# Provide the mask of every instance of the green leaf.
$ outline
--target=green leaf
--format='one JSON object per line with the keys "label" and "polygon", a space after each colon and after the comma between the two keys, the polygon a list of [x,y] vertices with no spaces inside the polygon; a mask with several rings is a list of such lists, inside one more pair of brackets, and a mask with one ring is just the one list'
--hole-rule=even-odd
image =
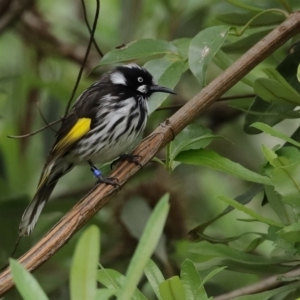
{"label": "green leaf", "polygon": [[36,280],[30,273],[26,268],[17,261],[13,259],[9,259],[13,280],[17,288],[21,295],[24,300],[33,300],[37,299],[42,300],[47,300],[48,298],[47,296],[40,286]]}
{"label": "green leaf", "polygon": [[223,44],[226,39],[229,30],[229,26],[215,26],[213,27],[209,27],[203,30],[194,37],[190,43],[188,56],[189,58],[189,65],[190,69],[199,82],[202,89],[206,84],[206,75],[209,64],[211,60]]}
{"label": "green leaf", "polygon": [[276,153],[272,150],[268,148],[264,145],[262,145],[262,152],[267,160],[270,164],[271,165],[274,167],[275,167],[279,164],[276,161],[277,157],[278,157]]}
{"label": "green leaf", "polygon": [[126,273],[126,280],[123,287],[119,294],[119,300],[130,300],[133,293],[141,277],[146,266],[158,243],[163,230],[168,213],[169,209],[169,205],[168,201],[169,197],[166,193],[161,199],[155,207],[148,221],[145,229],[134,254]]}
{"label": "green leaf", "polygon": [[[213,218],[199,225],[188,232],[189,238],[191,241],[198,240],[200,236],[202,238],[203,233],[206,229],[209,226],[216,221],[230,212],[235,208],[231,206],[226,207],[223,211]],[[250,202],[254,197],[255,196],[262,191],[263,191],[264,186],[260,184],[252,184],[252,186],[245,192],[241,194],[234,198],[237,202],[245,205],[246,204]],[[241,236],[237,237],[238,238]]]}
{"label": "green leaf", "polygon": [[271,79],[275,80],[284,86],[288,89],[290,89],[290,91],[296,95],[298,95],[298,93],[286,80],[276,69],[272,68],[265,68],[261,70],[267,75],[269,79]]}
{"label": "green leaf", "polygon": [[[255,16],[258,14],[255,12],[249,12],[245,13],[243,12],[239,12],[231,11],[233,12],[226,13],[222,13],[216,16],[216,19],[231,25],[237,25],[241,26],[246,24],[247,23],[252,19],[256,17],[252,22],[251,21],[250,27],[255,26],[266,26],[280,24],[286,19],[284,15],[276,13],[270,11],[267,16],[264,14],[257,17]],[[261,30],[264,31],[264,29]]]}
{"label": "green leaf", "polygon": [[243,250],[244,252],[248,252],[250,253],[255,251],[257,247],[266,241],[266,238],[262,237],[260,237],[253,239]]}
{"label": "green leaf", "polygon": [[247,11],[260,12],[264,11],[264,9],[263,8],[251,5],[249,5],[243,2],[244,1],[236,0],[225,0],[229,3],[237,7],[247,10]]}
{"label": "green leaf", "polygon": [[[277,153],[279,157],[286,157],[288,160],[289,164],[298,163],[300,160],[300,149],[295,147],[291,146],[284,145],[284,147],[282,147],[277,150],[276,151],[276,155]],[[282,166],[281,164],[280,166]]]}
{"label": "green leaf", "polygon": [[[98,270],[97,277],[98,281],[108,288],[108,289],[112,291],[115,296],[117,296],[121,289],[124,285],[126,280],[126,277],[117,271],[110,269],[100,269],[102,270]],[[138,288],[135,288],[131,298],[129,299],[134,300],[147,300],[147,299],[141,292]]]}
{"label": "green leaf", "polygon": [[101,289],[97,289],[96,296],[96,300],[107,300],[111,299],[111,298],[114,294],[115,293],[111,290],[104,288],[99,288]]}
{"label": "green leaf", "polygon": [[300,242],[300,237],[299,233],[300,229],[300,221],[298,221],[286,227],[277,232],[278,236],[294,246],[295,246],[295,244]]}
{"label": "green leaf", "polygon": [[266,185],[265,188],[265,193],[268,200],[268,202],[281,221],[282,222],[285,224],[289,224],[290,223],[288,215],[286,209],[281,200],[281,197],[275,191],[274,187]]}
{"label": "green leaf", "polygon": [[209,145],[214,137],[215,137],[208,128],[198,124],[191,124],[185,128],[176,136],[175,140],[170,143],[170,160],[172,161],[180,152],[193,149],[193,150],[197,149],[204,148]]}
{"label": "green leaf", "polygon": [[284,227],[285,225],[283,224],[270,219],[262,216],[251,209],[246,207],[245,206],[230,198],[223,196],[216,197],[229,205],[230,205],[238,210],[243,212],[248,215],[259,221],[272,226],[280,227]]}
{"label": "green leaf", "polygon": [[105,54],[101,60],[99,66],[127,61],[128,61],[140,58],[147,57],[155,55],[174,54],[178,56],[178,50],[172,43],[162,40],[146,39],[142,39],[137,41],[132,42],[119,49],[114,49]]}
{"label": "green leaf", "polygon": [[[181,77],[184,67],[184,61],[177,59],[171,59],[167,57],[163,57],[163,58],[152,60],[146,63],[144,66],[153,76],[156,82],[160,85],[168,87],[173,89],[179,81]],[[164,93],[156,93],[152,95],[148,103],[149,107],[149,115],[162,104],[169,95],[170,94]]]}
{"label": "green leaf", "polygon": [[251,254],[235,249],[223,244],[216,244],[210,243],[206,241],[201,242],[188,244],[188,250],[192,255],[193,260],[196,264],[197,268],[202,270],[211,268],[216,266],[219,267],[220,265],[227,266],[229,270],[234,270],[238,272],[255,273],[261,273],[265,274],[286,272],[291,268],[279,265],[280,262],[285,262],[284,258],[272,259],[268,258],[268,257]]}
{"label": "green leaf", "polygon": [[[213,57],[213,62],[220,68],[223,70],[225,70],[229,67],[234,63],[234,59],[226,53],[221,49],[216,53],[216,54],[214,58]],[[255,76],[250,73],[247,74],[240,80],[251,87],[253,87],[255,80],[257,79],[256,76]]]}
{"label": "green leaf", "polygon": [[[147,201],[141,196],[132,196],[126,202],[123,206],[120,214],[120,218],[123,224],[127,230],[129,234],[137,240],[141,240],[140,239],[146,226],[148,220],[152,213],[152,209]],[[167,249],[166,242],[164,237],[160,238],[158,243],[153,254],[162,262],[167,263]]]}
{"label": "green leaf", "polygon": [[[199,238],[196,240],[199,241],[205,240],[209,242],[221,244],[222,243],[227,244],[229,243],[237,240],[244,236],[249,235],[257,234],[258,235],[264,236],[266,235],[256,232],[246,232],[243,234],[237,236],[233,236],[226,238],[217,238],[208,236],[203,233],[199,232],[198,234]],[[252,220],[248,219],[243,219],[239,218],[238,220],[240,221],[251,222],[249,221],[257,222],[257,220],[253,219]]]}
{"label": "green leaf", "polygon": [[288,88],[280,82],[276,80],[272,79],[262,78],[258,78],[254,83],[254,90],[256,94],[266,101],[271,103],[275,102],[281,102],[283,101],[298,105],[300,104],[300,94],[292,90],[292,88]]}
{"label": "green leaf", "polygon": [[[227,53],[244,53],[268,34],[268,33],[273,29],[270,28],[266,29],[261,29],[261,30],[257,32],[251,33],[249,35],[237,37],[236,41],[229,43],[228,43],[222,47],[222,50]],[[267,20],[269,19],[264,16],[263,16],[262,20]],[[282,21],[286,18],[282,17]],[[243,22],[246,23],[244,18]]]}
{"label": "green leaf", "polygon": [[203,280],[202,285],[204,285],[206,283],[213,277],[217,274],[222,271],[226,268],[226,266],[222,266],[222,267],[217,268],[210,272]]}
{"label": "green leaf", "polygon": [[72,300],[91,300],[96,299],[97,288],[97,284],[96,280],[97,276],[98,263],[100,252],[100,232],[98,228],[94,224],[85,230],[81,236],[76,246],[71,269],[70,280],[70,292]]}
{"label": "green leaf", "polygon": [[160,270],[154,262],[150,259],[144,271],[145,274],[156,296],[159,300],[163,300],[162,299],[159,292],[159,285],[165,280]]}
{"label": "green leaf", "polygon": [[183,300],[187,299],[185,294],[184,287],[182,282],[179,278],[178,276],[174,276],[169,279],[161,283],[159,287],[160,294],[163,300]]}
{"label": "green leaf", "polygon": [[235,176],[248,181],[271,185],[272,184],[270,179],[267,177],[254,172],[247,169],[239,164],[221,156],[213,151],[204,150],[200,149],[201,150],[192,150],[181,152],[174,160],[184,163],[209,167],[215,170],[224,172]]}
{"label": "green leaf", "polygon": [[177,48],[179,52],[183,59],[187,59],[188,57],[188,52],[190,44],[192,39],[190,38],[182,38],[174,40],[172,42]]}
{"label": "green leaf", "polygon": [[181,270],[180,276],[185,290],[186,298],[186,299],[191,300],[203,300],[208,299],[206,292],[203,285],[202,286],[202,281],[200,276],[192,261],[186,258],[182,265]]}
{"label": "green leaf", "polygon": [[[250,134],[256,134],[260,132],[257,129],[249,127],[252,123],[259,121],[266,124],[272,126],[285,119],[288,117],[286,114],[295,108],[296,105],[288,102],[279,101],[271,103],[265,101],[260,97],[256,96],[254,101],[250,109],[250,112],[255,112],[266,113],[265,115],[259,116],[255,116],[250,113],[246,116],[245,131]],[[276,69],[284,78],[295,90],[300,91],[300,84],[296,77],[297,68],[299,64],[300,44],[299,42],[296,42],[289,51],[288,55],[284,59],[276,68]]]}
{"label": "green leaf", "polygon": [[288,136],[281,132],[266,124],[258,122],[255,123],[250,126],[258,129],[270,135],[281,139],[285,141],[298,147],[300,147],[300,143],[297,142]]}
{"label": "green leaf", "polygon": [[118,290],[119,290],[124,282],[125,278],[126,277],[117,271],[112,269],[107,269],[101,268],[97,273],[97,280],[106,287],[111,290],[117,291]]}
{"label": "green leaf", "polygon": [[292,111],[295,107],[295,105],[287,102],[274,102],[272,103],[264,101],[260,96],[256,96],[254,102],[250,108],[249,112],[246,116],[246,123],[244,129],[246,133],[252,134],[256,134],[260,133],[260,131],[250,126],[255,122],[259,121],[263,123],[271,125],[271,126],[276,124],[284,119],[289,118],[288,113]]}
{"label": "green leaf", "polygon": [[279,161],[282,162],[283,166],[275,169],[271,171],[270,176],[276,192],[282,196],[282,201],[291,205],[298,207],[300,206],[299,195],[300,197],[300,160],[296,163],[288,165],[284,161],[284,157],[278,157]]}

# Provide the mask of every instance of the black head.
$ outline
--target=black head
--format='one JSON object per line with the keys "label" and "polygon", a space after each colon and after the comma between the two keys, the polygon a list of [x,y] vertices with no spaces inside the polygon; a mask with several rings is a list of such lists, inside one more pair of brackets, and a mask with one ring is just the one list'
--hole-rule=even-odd
{"label": "black head", "polygon": [[139,94],[146,97],[150,97],[152,93],[159,92],[163,92],[168,93],[175,94],[175,92],[168,88],[157,85],[154,80],[152,75],[145,69],[135,64],[130,64],[126,65],[120,66],[116,68],[111,72],[110,79],[113,84],[120,85],[128,89],[135,94]]}

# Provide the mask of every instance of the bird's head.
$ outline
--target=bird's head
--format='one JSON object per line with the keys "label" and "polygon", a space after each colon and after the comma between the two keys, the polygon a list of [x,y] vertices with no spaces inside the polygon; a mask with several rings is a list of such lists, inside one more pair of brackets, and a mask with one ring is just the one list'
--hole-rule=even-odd
{"label": "bird's head", "polygon": [[156,92],[161,92],[173,94],[177,94],[174,91],[166,87],[160,86],[156,84],[152,76],[146,69],[132,63],[130,64],[116,67],[112,72],[110,76],[110,81],[114,84],[123,86],[131,90],[131,92],[136,93],[148,98],[152,94]]}

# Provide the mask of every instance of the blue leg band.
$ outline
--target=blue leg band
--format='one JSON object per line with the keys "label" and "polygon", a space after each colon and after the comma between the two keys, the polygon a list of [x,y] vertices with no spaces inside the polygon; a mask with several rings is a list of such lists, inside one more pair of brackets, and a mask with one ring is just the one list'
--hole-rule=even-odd
{"label": "blue leg band", "polygon": [[102,175],[101,171],[97,169],[92,169],[92,171],[95,177],[97,177],[97,178]]}

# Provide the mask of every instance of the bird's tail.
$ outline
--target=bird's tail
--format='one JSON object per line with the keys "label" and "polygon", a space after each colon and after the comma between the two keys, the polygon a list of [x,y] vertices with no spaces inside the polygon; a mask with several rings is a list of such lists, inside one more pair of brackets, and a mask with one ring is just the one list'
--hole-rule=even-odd
{"label": "bird's tail", "polygon": [[52,160],[46,164],[42,173],[39,183],[37,191],[32,200],[24,212],[19,226],[19,237],[28,236],[33,230],[40,215],[43,208],[47,202],[59,178],[63,176],[73,168],[73,164],[67,163],[62,160]]}
{"label": "bird's tail", "polygon": [[57,182],[58,181],[55,181],[48,185],[46,181],[40,188],[39,188],[31,202],[26,209],[23,214],[19,227],[19,236],[28,236],[32,231],[33,230],[40,215],[42,210],[47,202]]}

